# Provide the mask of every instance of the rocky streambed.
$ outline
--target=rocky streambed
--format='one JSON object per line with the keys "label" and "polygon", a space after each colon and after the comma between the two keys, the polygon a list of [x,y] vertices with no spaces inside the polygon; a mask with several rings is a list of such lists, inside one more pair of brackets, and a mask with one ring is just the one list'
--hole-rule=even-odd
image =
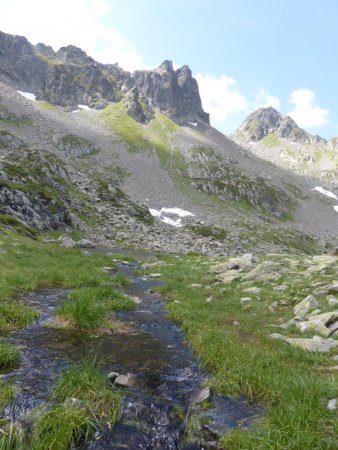
{"label": "rocky streambed", "polygon": [[[126,262],[120,265],[119,270],[130,278],[131,283],[126,289],[126,293],[138,298],[136,310],[117,312],[117,319],[127,324],[128,332],[120,334],[90,334],[64,329],[55,329],[47,326],[46,321],[52,316],[54,308],[67,293],[65,289],[45,289],[27,294],[23,300],[40,311],[40,319],[26,328],[13,332],[10,343],[20,347],[22,356],[20,366],[4,376],[15,383],[17,391],[16,399],[5,409],[5,417],[15,421],[24,421],[25,414],[38,404],[50,402],[49,393],[57,374],[72,361],[80,361],[90,354],[103,361],[107,375],[112,372],[125,375],[126,385],[123,389],[123,405],[120,419],[112,428],[106,427],[95,434],[95,438],[81,448],[86,449],[190,449],[217,448],[217,435],[237,426],[245,427],[250,425],[251,419],[261,413],[260,407],[250,405],[243,399],[232,399],[212,394],[208,400],[211,406],[205,411],[199,411],[198,401],[209,396],[208,389],[203,390],[208,375],[184,341],[184,337],[180,328],[168,319],[163,299],[152,289],[161,282],[133,274],[136,265]],[[193,432],[188,443],[186,430],[192,415],[199,416],[204,427],[198,438]]]}

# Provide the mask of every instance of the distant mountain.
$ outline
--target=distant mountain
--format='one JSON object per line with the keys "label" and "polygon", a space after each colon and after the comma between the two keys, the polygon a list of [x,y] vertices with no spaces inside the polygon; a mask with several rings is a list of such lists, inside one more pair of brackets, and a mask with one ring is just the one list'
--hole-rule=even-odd
{"label": "distant mountain", "polygon": [[157,107],[171,119],[180,124],[199,121],[209,124],[209,114],[203,112],[198,86],[188,66],[174,70],[172,61],[164,61],[160,66],[153,70],[143,71],[138,70],[133,73],[126,72],[116,64],[100,64],[86,54],[83,50],[72,45],[61,48],[56,52],[49,46],[40,43],[35,46],[31,44],[25,37],[12,35],[0,32],[0,81],[22,91],[27,91],[35,94],[38,99],[47,101],[71,110],[76,110],[79,104],[98,109],[102,109],[110,102],[125,101],[130,115],[139,122],[148,122],[154,115],[154,108]]}
{"label": "distant mountain", "polygon": [[[336,242],[337,218],[336,196],[326,197],[323,189],[313,191],[318,181],[296,175],[254,155],[209,125],[209,116],[202,108],[198,85],[187,65],[175,70],[169,60],[153,70],[138,70],[133,73],[126,72],[116,64],[100,64],[74,45],[63,47],[56,52],[44,44],[31,45],[25,37],[0,33],[0,226],[22,229],[31,235],[47,230],[76,228],[95,241],[111,245],[126,245],[178,253],[193,251],[208,254],[229,254],[253,251],[267,253],[292,248],[294,252],[302,248],[310,251],[314,242],[313,236],[319,237],[322,244]],[[312,159],[324,154],[330,171],[336,170],[330,158],[329,143],[300,129],[291,118],[285,117],[270,107],[251,114],[235,137],[266,160],[276,156],[276,164],[290,168],[290,161],[296,161],[296,172],[308,174]],[[283,153],[289,155],[284,165]]]}
{"label": "distant mountain", "polygon": [[289,168],[298,173],[317,177],[336,184],[338,169],[338,137],[327,140],[317,135],[312,135],[299,127],[291,117],[283,115],[272,107],[260,108],[248,116],[239,128],[235,131],[231,137],[238,143],[245,146],[252,152],[281,166]]}

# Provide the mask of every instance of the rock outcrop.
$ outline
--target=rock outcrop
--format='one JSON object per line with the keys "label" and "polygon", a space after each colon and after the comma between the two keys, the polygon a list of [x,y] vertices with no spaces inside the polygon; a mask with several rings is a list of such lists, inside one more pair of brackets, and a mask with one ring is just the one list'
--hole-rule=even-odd
{"label": "rock outcrop", "polygon": [[85,105],[91,108],[102,109],[110,102],[117,102],[122,100],[126,103],[128,113],[136,120],[140,122],[148,122],[153,116],[155,106],[179,124],[201,121],[209,125],[209,115],[203,111],[197,83],[187,65],[174,71],[172,62],[164,61],[156,70],[142,71],[135,71],[132,75],[121,68],[116,64],[102,64],[97,62],[78,47],[71,45],[61,48],[56,52],[50,47],[40,43],[35,46],[29,43],[25,37],[15,36],[0,32],[0,80],[14,87],[19,90],[34,93],[38,99],[42,99],[71,110],[77,109],[78,105]]}
{"label": "rock outcrop", "polygon": [[261,140],[271,133],[273,133],[280,137],[285,138],[293,142],[302,142],[309,143],[314,138],[310,134],[298,127],[296,123],[291,117],[283,115],[272,107],[267,107],[265,108],[260,108],[249,115],[240,127],[239,130],[245,133],[250,141],[256,142]]}
{"label": "rock outcrop", "polygon": [[188,121],[194,122],[199,120],[205,123],[209,124],[209,114],[205,113],[202,108],[197,82],[192,76],[190,68],[186,65],[174,71],[173,65],[171,61],[165,61],[154,70],[134,71],[133,78],[140,94],[149,99],[152,105],[157,107],[168,115],[168,117],[182,124]]}

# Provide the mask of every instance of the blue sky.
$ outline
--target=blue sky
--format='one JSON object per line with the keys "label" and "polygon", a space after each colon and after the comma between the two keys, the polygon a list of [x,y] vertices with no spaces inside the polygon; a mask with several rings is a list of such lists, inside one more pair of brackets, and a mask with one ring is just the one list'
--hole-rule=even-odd
{"label": "blue sky", "polygon": [[315,1],[311,0],[269,0],[180,1],[176,0],[61,0],[52,3],[40,0],[25,2],[18,0],[0,0],[0,30],[25,35],[34,43],[41,41],[52,45],[56,50],[59,46],[72,43],[81,47],[95,58],[104,62],[119,62],[122,67],[129,69],[154,67],[169,58],[177,65],[188,64],[199,82],[204,109],[211,113],[211,123],[226,133],[233,131],[250,112],[261,106],[272,105],[285,114],[289,112],[299,124],[310,132],[327,137],[338,135],[338,61],[336,48],[338,41],[338,0]]}

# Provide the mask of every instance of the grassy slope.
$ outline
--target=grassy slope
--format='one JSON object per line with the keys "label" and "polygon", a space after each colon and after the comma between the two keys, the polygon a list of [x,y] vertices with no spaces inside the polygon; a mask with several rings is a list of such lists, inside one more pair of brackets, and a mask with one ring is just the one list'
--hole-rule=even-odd
{"label": "grassy slope", "polygon": [[[12,330],[26,325],[38,317],[39,313],[20,301],[20,294],[40,287],[63,287],[75,289],[71,295],[72,304],[85,303],[87,307],[84,312],[79,308],[75,308],[78,314],[73,321],[80,329],[89,316],[93,322],[88,323],[90,328],[101,325],[101,321],[105,321],[113,310],[134,307],[133,303],[118,291],[118,287],[126,282],[124,277],[112,277],[100,268],[104,266],[112,266],[112,256],[95,254],[91,256],[85,256],[80,249],[65,249],[53,244],[43,244],[40,239],[32,240],[0,226],[0,265],[1,269],[0,286],[0,333],[3,337],[0,342],[0,370],[4,371],[19,362],[20,356],[19,351],[7,342],[5,336]],[[93,404],[86,407],[84,411],[71,406],[60,404],[47,413],[43,413],[36,426],[40,429],[34,442],[35,448],[69,448],[69,443],[84,437],[96,427],[90,423],[97,421],[97,414],[93,417]],[[6,427],[6,420],[1,424],[0,449],[20,448],[23,435],[17,430]],[[12,385],[1,381],[0,390],[0,414],[5,405],[9,403],[15,394]],[[61,439],[62,432],[66,437],[62,447],[57,447],[48,440],[48,447],[43,436],[47,433],[49,439]],[[100,400],[101,387],[95,392],[95,382],[92,386],[95,396]],[[106,286],[107,281],[114,286]],[[100,303],[104,308],[97,308]],[[115,396],[111,400],[117,401]],[[111,408],[111,415],[115,410]],[[84,431],[88,424],[88,430]]]}
{"label": "grassy slope", "polygon": [[[253,281],[243,286],[238,280],[227,286],[215,283],[215,277],[207,272],[211,261],[206,258],[188,256],[181,258],[167,258],[171,265],[161,268],[166,284],[163,291],[168,300],[171,317],[181,323],[188,339],[212,374],[209,382],[215,391],[232,396],[243,394],[250,400],[262,402],[266,409],[266,415],[251,431],[235,430],[222,437],[223,448],[240,449],[281,449],[335,449],[338,425],[336,412],[328,411],[326,405],[328,400],[338,396],[337,377],[315,368],[334,364],[328,356],[307,352],[267,338],[270,333],[281,330],[275,326],[293,317],[292,302],[302,298],[312,291],[314,283],[328,284],[334,277],[334,268],[327,270],[325,274],[302,275],[306,258],[302,257],[292,257],[293,263],[285,256],[273,257],[280,266],[288,269],[276,283],[289,285],[286,291],[272,291],[273,281]],[[271,302],[286,299],[288,306],[278,306],[274,313],[269,308]],[[259,295],[247,294],[242,290],[252,285],[261,288]],[[248,309],[241,307],[240,298],[249,296],[253,298]],[[199,289],[189,287],[193,283],[201,283],[205,288]],[[328,309],[325,298],[320,299],[323,310]],[[286,335],[296,335],[295,331],[287,330]],[[206,302],[207,297],[212,297],[212,302]]]}

